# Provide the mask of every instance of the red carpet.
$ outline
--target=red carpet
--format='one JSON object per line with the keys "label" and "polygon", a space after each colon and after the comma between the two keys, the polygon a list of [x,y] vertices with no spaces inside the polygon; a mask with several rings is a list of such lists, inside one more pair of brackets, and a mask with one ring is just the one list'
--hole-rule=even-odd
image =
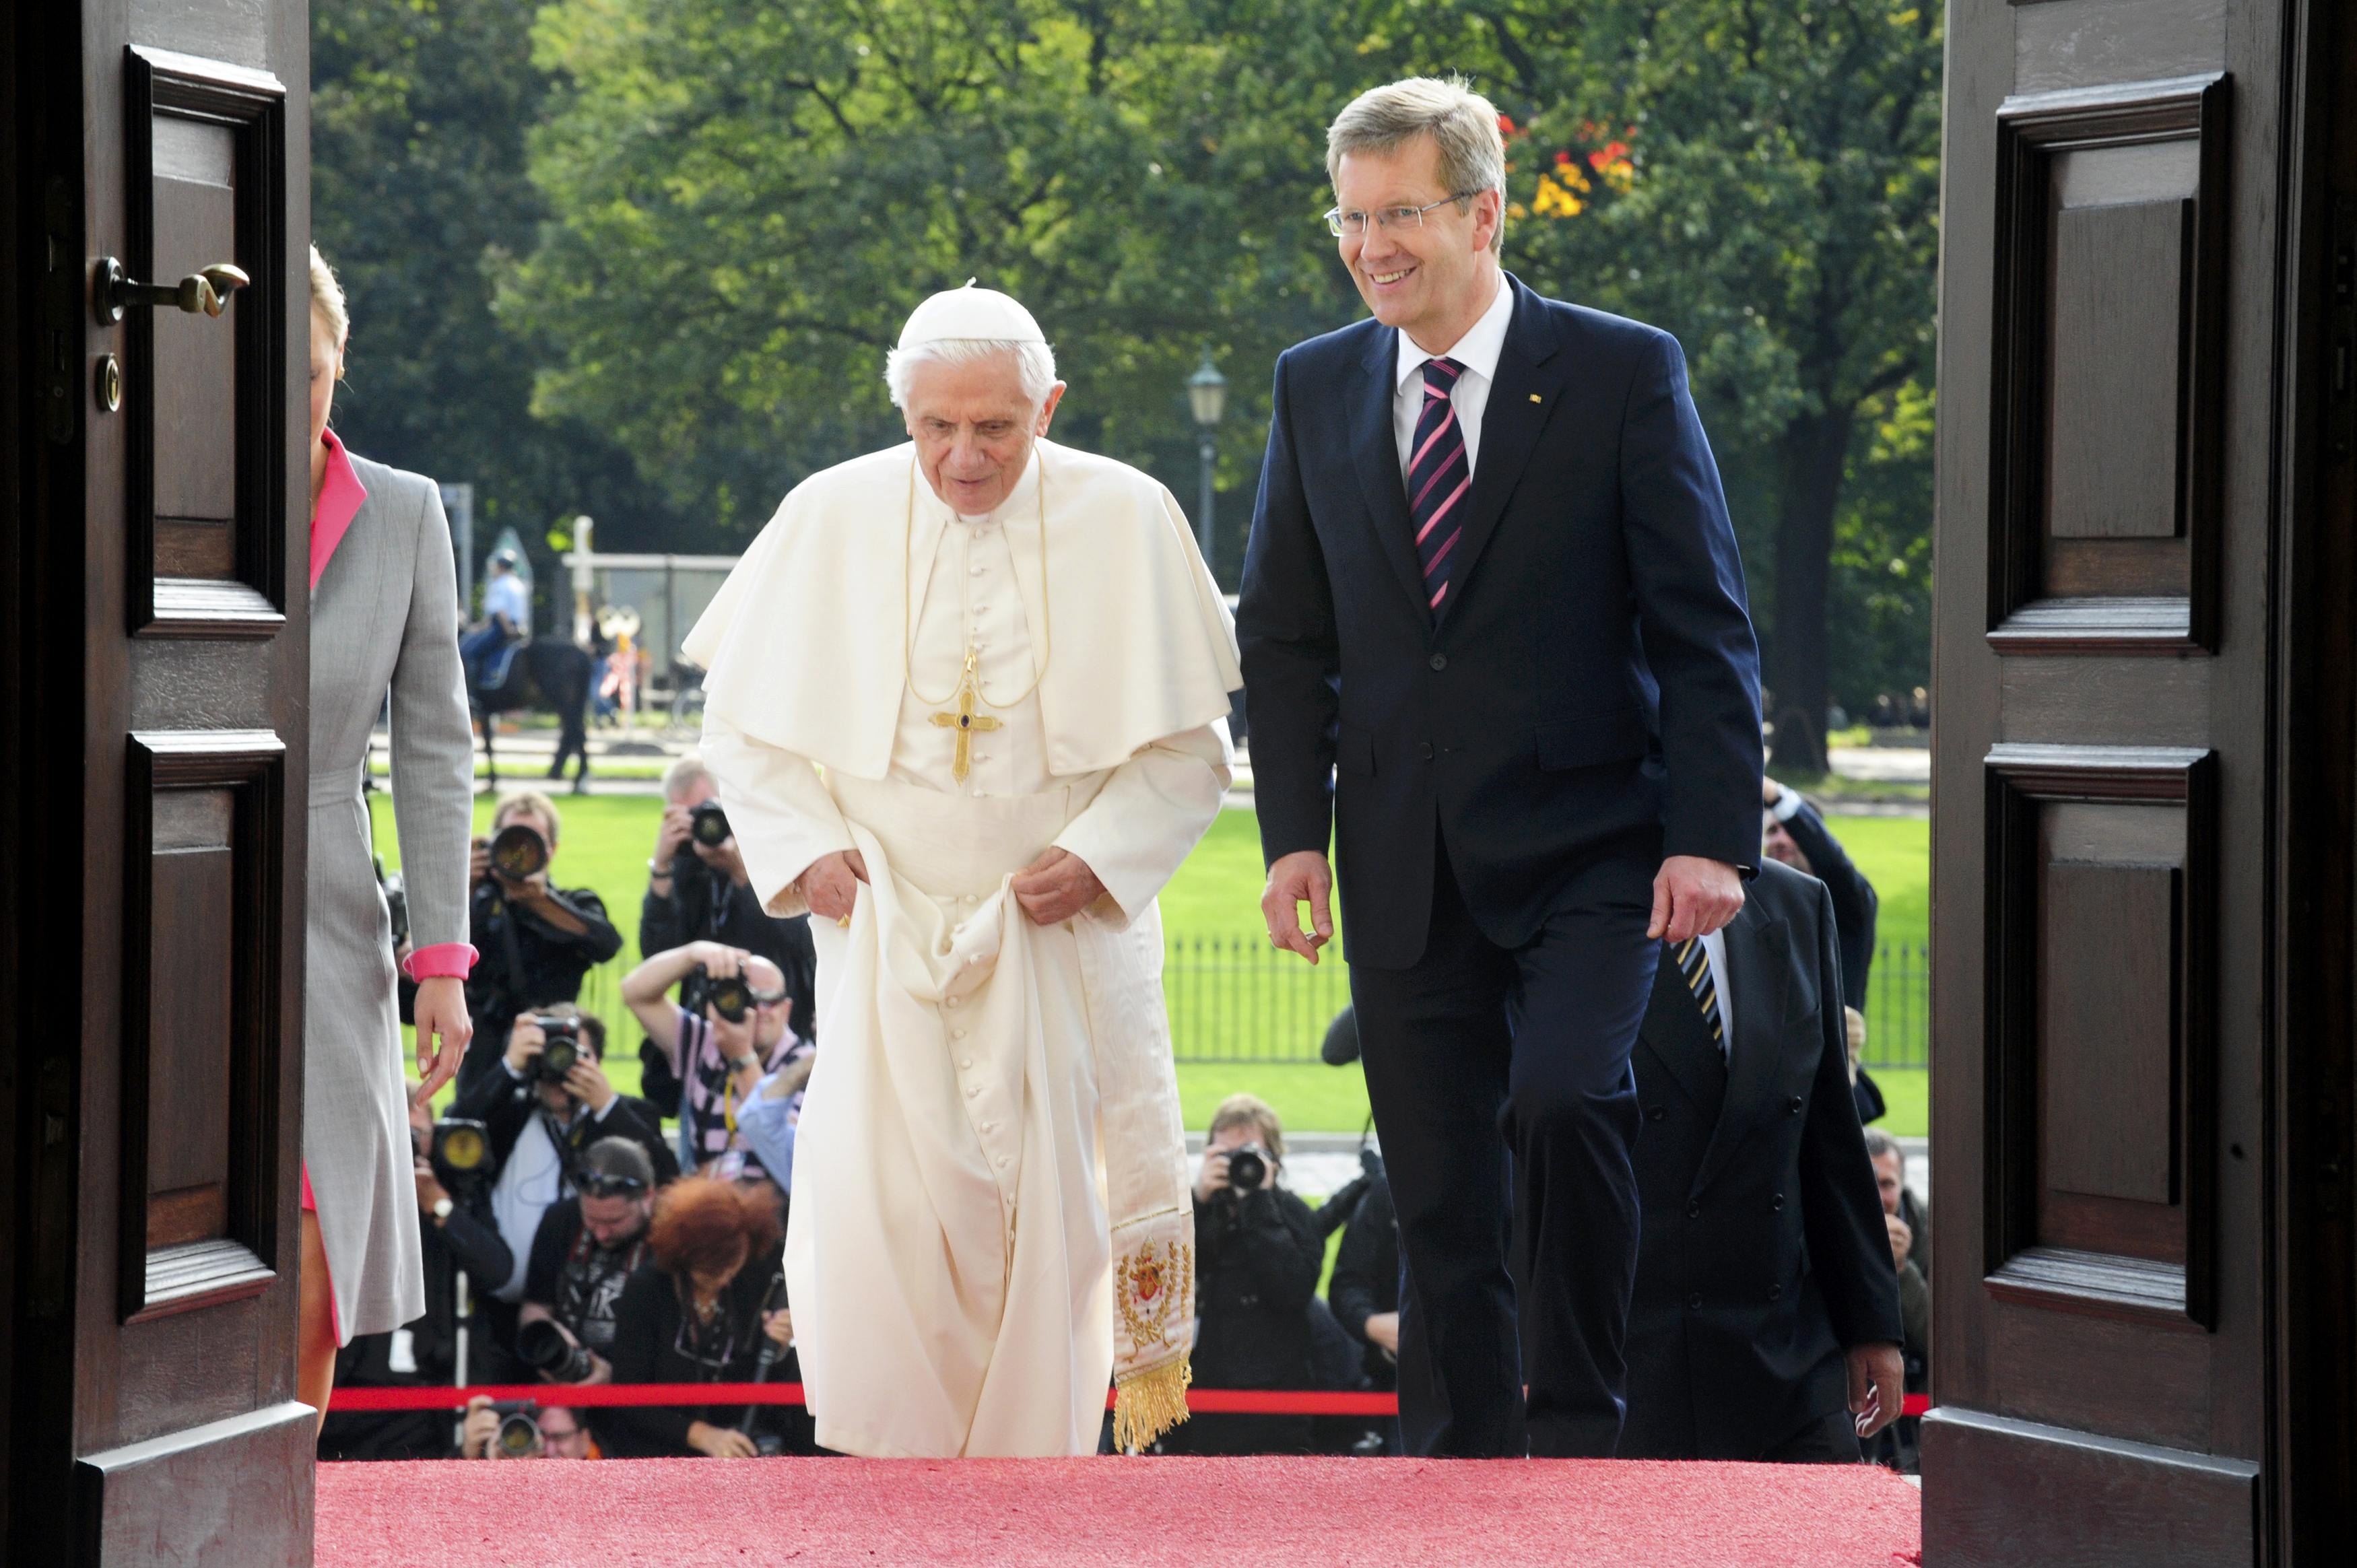
{"label": "red carpet", "polygon": [[710,1565],[1102,1564],[1111,1568],[1203,1568],[1206,1563],[1251,1563],[1256,1568],[1485,1568],[1504,1564],[1682,1568],[1879,1568],[1920,1563],[1918,1493],[1879,1468],[1558,1461],[1472,1463],[1340,1458],[1095,1459],[1040,1461],[895,1462],[818,1459],[336,1464],[319,1467],[317,1534],[318,1568],[412,1568],[427,1563],[539,1568],[706,1568]]}

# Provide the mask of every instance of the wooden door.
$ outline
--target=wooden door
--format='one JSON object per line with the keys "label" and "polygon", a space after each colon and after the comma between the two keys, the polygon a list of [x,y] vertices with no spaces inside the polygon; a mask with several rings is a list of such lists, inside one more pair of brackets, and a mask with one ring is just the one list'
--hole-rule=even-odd
{"label": "wooden door", "polygon": [[[0,289],[11,310],[5,642],[8,811],[7,920],[9,1104],[7,1562],[266,1564],[309,1563],[313,1412],[292,1401],[297,1286],[307,605],[307,36],[303,0],[67,0],[6,8],[7,171],[16,223]],[[109,258],[133,281],[169,283],[224,262],[251,276],[218,316],[125,300],[106,283]]]}
{"label": "wooden door", "polygon": [[2349,1561],[2350,1267],[2346,1137],[2350,1041],[2352,599],[2348,481],[2357,409],[2357,221],[2335,263],[2333,142],[2352,86],[2337,8],[2278,0],[1959,0],[1949,7],[1935,627],[1933,893],[1937,1220],[1932,1413],[1923,1435],[1925,1563],[2317,1563]]}

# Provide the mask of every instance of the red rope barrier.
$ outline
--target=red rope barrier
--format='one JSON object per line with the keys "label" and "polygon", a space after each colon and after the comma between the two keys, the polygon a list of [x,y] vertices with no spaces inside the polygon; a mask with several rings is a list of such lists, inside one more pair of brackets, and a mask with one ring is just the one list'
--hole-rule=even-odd
{"label": "red rope barrier", "polygon": [[[475,1396],[571,1407],[716,1405],[800,1405],[805,1402],[802,1383],[558,1384],[339,1388],[331,1395],[330,1412],[460,1410]],[[1365,1416],[1389,1416],[1398,1413],[1395,1393],[1286,1391],[1255,1391],[1197,1388],[1188,1392],[1189,1408],[1195,1412]],[[1932,1407],[1928,1395],[1908,1393],[1902,1401],[1902,1414],[1919,1417]]]}

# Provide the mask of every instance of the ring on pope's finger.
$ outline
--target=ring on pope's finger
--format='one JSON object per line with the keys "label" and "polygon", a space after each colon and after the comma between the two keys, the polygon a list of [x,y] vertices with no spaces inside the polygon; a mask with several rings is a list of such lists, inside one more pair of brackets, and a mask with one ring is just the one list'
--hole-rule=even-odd
{"label": "ring on pope's finger", "polygon": [[849,915],[844,915],[837,918],[835,922],[839,928],[848,929],[852,923]]}

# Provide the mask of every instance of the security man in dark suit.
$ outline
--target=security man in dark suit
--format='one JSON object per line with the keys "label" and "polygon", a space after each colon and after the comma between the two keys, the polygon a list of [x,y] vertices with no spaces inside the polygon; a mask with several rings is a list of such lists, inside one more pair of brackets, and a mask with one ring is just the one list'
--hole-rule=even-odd
{"label": "security man in dark suit", "polygon": [[1846,1080],[1839,950],[1832,901],[1824,883],[1773,862],[1760,867],[1742,913],[1713,938],[1665,944],[1633,1061],[1643,1120],[1634,1153],[1643,1224],[1628,1341],[1628,1409],[1619,1457],[1856,1463],[1861,1442],[1898,1416],[1903,1381],[1900,1294],[1878,1193]]}

